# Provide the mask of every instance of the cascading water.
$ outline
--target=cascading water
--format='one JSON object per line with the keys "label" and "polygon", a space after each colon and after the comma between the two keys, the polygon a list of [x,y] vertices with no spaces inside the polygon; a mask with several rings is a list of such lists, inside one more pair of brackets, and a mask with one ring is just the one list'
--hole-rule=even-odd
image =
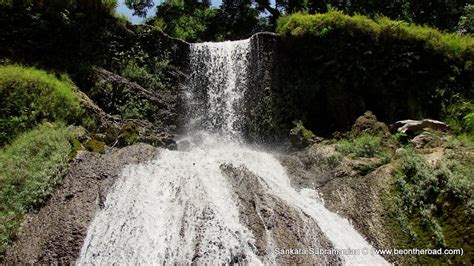
{"label": "cascading water", "polygon": [[189,122],[187,126],[190,131],[203,130],[238,139],[240,134],[239,126],[241,122],[240,115],[243,94],[246,88],[248,75],[248,66],[250,50],[249,40],[244,40],[240,41],[216,43],[208,43],[191,45],[190,67],[192,71],[186,96]]}
{"label": "cascading water", "polygon": [[383,257],[368,255],[334,255],[301,257],[275,252],[292,248],[307,249],[349,249],[370,250],[370,246],[346,220],[326,209],[314,190],[306,189],[298,191],[291,187],[289,179],[284,169],[273,155],[245,145],[240,136],[242,97],[247,84],[250,44],[250,40],[232,42],[192,44],[190,57],[192,73],[189,83],[187,102],[189,113],[188,136],[179,141],[179,151],[162,150],[158,158],[145,164],[125,166],[121,177],[109,192],[103,208],[99,210],[90,226],[77,264],[129,264],[141,263],[145,264],[200,263],[220,264],[236,262],[252,264],[268,264],[293,262],[310,263],[387,264]]}

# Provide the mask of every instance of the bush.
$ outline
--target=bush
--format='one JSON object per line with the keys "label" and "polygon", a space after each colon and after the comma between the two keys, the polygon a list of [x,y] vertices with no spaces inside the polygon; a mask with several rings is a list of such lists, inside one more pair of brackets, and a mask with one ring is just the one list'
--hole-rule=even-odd
{"label": "bush", "polygon": [[13,138],[23,132],[34,127],[43,120],[54,121],[73,121],[83,113],[78,99],[73,90],[73,86],[68,78],[63,75],[60,80],[53,75],[34,68],[29,68],[13,65],[0,67],[0,146],[6,144]]}
{"label": "bush", "polygon": [[373,20],[367,17],[359,15],[349,16],[337,11],[331,11],[324,14],[311,15],[298,13],[283,17],[279,19],[277,27],[277,32],[284,36],[302,36],[306,35],[319,36],[324,36],[337,29],[343,29],[354,34],[362,34],[371,36],[373,39],[386,38],[390,38],[396,40],[405,40],[410,42],[414,40],[423,42],[429,48],[433,49],[451,56],[474,56],[474,39],[470,36],[462,36],[458,34],[442,32],[436,29],[425,26],[420,26],[400,21],[396,21],[383,17]]}
{"label": "bush", "polygon": [[41,204],[51,192],[66,168],[69,154],[71,150],[71,146],[69,140],[73,135],[73,131],[59,124],[44,123],[33,130],[23,134],[18,137],[9,145],[0,150],[0,258],[6,247],[11,241],[13,236],[21,221],[22,216],[28,211]]}
{"label": "bush", "polygon": [[382,141],[381,137],[365,134],[360,135],[360,136],[349,139],[344,139],[340,141],[336,145],[336,151],[337,151],[345,155],[352,155],[356,157],[363,157],[370,158],[384,155],[383,154],[383,150],[381,146],[381,141]]}
{"label": "bush", "polygon": [[452,104],[446,108],[445,115],[445,119],[455,133],[460,134],[470,134],[474,135],[474,103],[470,101],[465,101],[465,100],[458,103]]}
{"label": "bush", "polygon": [[[140,85],[145,88],[155,90],[160,90],[165,88],[165,85],[161,82],[164,78],[164,74],[168,67],[169,61],[167,60],[160,61],[155,58],[149,58],[138,60],[139,56],[135,58],[122,63],[122,67],[120,70],[120,75],[127,79]],[[146,63],[144,62],[138,62],[141,61],[146,61],[144,60],[151,61]]]}
{"label": "bush", "polygon": [[[468,241],[474,233],[468,226],[474,222],[474,214],[472,210],[472,204],[474,197],[473,177],[474,165],[473,157],[469,153],[457,152],[455,157],[447,156],[440,160],[440,165],[432,166],[420,155],[410,148],[400,153],[400,162],[395,174],[395,213],[402,230],[411,240],[411,244],[420,248],[435,248],[456,246],[465,249],[466,254],[470,253],[466,250],[471,248]],[[457,260],[466,262],[470,261],[470,257],[462,257],[458,256],[449,258],[443,256],[443,260]],[[423,265],[430,262],[424,261]],[[457,153],[462,153],[462,155],[458,156]]]}

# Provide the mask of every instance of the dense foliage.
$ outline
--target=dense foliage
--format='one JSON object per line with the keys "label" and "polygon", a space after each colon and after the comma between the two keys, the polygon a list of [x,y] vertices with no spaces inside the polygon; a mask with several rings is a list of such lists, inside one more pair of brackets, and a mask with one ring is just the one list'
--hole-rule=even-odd
{"label": "dense foliage", "polygon": [[474,34],[474,4],[469,4],[464,8],[464,12],[459,21],[457,31],[462,34]]}
{"label": "dense foliage", "polygon": [[[468,0],[445,1],[441,0],[430,1],[396,0],[361,1],[335,0],[310,1],[306,0],[245,0],[241,1],[223,0],[220,7],[211,7],[211,1],[185,0],[164,0],[157,7],[157,15],[149,20],[172,36],[192,41],[222,40],[244,38],[249,36],[257,30],[272,30],[281,16],[298,12],[305,12],[310,14],[325,13],[336,10],[352,15],[361,14],[373,18],[384,16],[394,19],[424,25],[428,25],[453,32],[468,33],[472,32],[472,3]],[[134,10],[136,15],[144,16],[153,5],[152,0],[127,0],[126,3],[128,7]]]}
{"label": "dense foliage", "polygon": [[66,121],[73,122],[80,119],[82,111],[78,99],[73,90],[73,86],[67,77],[63,76],[59,79],[52,75],[40,70],[13,65],[0,67],[0,147],[8,142],[13,138],[23,132],[34,127],[43,120],[54,121]]}
{"label": "dense foliage", "polygon": [[457,146],[455,150],[444,157],[439,165],[433,166],[427,162],[425,158],[410,149],[403,150],[400,156],[400,165],[395,174],[396,178],[395,190],[396,195],[395,210],[395,217],[408,240],[407,245],[422,248],[439,248],[464,247],[465,256],[447,256],[435,258],[431,257],[429,261],[421,262],[430,264],[440,260],[457,264],[462,261],[469,264],[472,258],[472,242],[474,231],[467,226],[474,223],[474,175],[473,177],[474,167],[473,157],[468,155],[469,151]]}
{"label": "dense foliage", "polygon": [[467,61],[474,58],[474,37],[445,33],[433,28],[396,21],[385,18],[379,18],[375,20],[359,15],[351,16],[345,15],[340,12],[332,11],[322,14],[310,15],[299,13],[283,17],[278,22],[277,32],[285,36],[324,36],[341,29],[348,31],[348,34],[362,34],[376,40],[384,38],[389,38],[393,41],[419,42],[429,49],[443,53],[449,56],[457,57],[461,57]]}
{"label": "dense foliage", "polygon": [[146,23],[152,25],[170,35],[191,42],[225,40],[233,40],[247,38],[252,34],[269,28],[265,19],[258,17],[258,11],[252,7],[250,0],[246,1],[234,1],[224,0],[219,8],[214,7],[208,2],[165,0],[157,8],[156,16],[148,19]]}
{"label": "dense foliage", "polygon": [[61,175],[66,168],[71,147],[69,140],[73,135],[71,130],[59,124],[53,124],[45,123],[33,130],[18,137],[9,145],[0,150],[0,259],[7,246],[11,241],[13,236],[21,222],[23,215],[34,207],[40,205],[43,201],[53,190],[54,186],[58,181]]}
{"label": "dense foliage", "polygon": [[124,27],[119,23],[120,19],[113,16],[116,4],[116,0],[81,0],[61,1],[49,0],[43,1],[13,0],[10,5],[0,4],[0,23],[1,27],[0,50],[0,58],[5,58],[26,64],[38,63],[41,67],[50,68],[75,72],[92,64],[99,64],[108,56],[107,45],[110,40],[105,41],[109,28]]}
{"label": "dense foliage", "polygon": [[287,125],[281,132],[287,132],[291,127],[291,121],[301,119],[307,127],[317,134],[324,135],[339,130],[347,130],[351,122],[367,110],[372,110],[383,122],[392,122],[398,119],[430,117],[436,119],[443,119],[451,105],[466,101],[471,102],[474,96],[474,72],[472,64],[474,60],[474,37],[442,32],[436,29],[383,18],[373,20],[361,15],[351,16],[345,15],[340,12],[331,11],[327,13],[312,15],[298,13],[280,18],[276,31],[282,36],[277,45],[276,61],[280,63],[274,66],[274,75],[272,91],[272,104],[274,108],[274,121],[278,126]]}
{"label": "dense foliage", "polygon": [[380,15],[386,16],[392,19],[402,20],[419,24],[425,24],[447,30],[454,31],[463,12],[464,7],[472,2],[469,0],[455,0],[451,1],[437,0],[388,0],[366,1],[335,0],[307,1],[302,0],[298,1],[283,1],[280,2],[286,2],[290,3],[295,2],[292,7],[294,11],[325,12],[331,9],[335,9],[350,14],[361,14],[372,17]]}

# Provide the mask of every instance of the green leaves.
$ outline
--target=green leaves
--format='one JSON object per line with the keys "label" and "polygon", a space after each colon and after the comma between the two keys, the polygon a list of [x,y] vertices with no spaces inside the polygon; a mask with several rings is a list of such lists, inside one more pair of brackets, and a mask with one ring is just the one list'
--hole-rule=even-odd
{"label": "green leaves", "polygon": [[125,5],[130,9],[134,11],[133,15],[139,16],[142,17],[146,17],[149,8],[150,8],[154,6],[153,0],[125,0]]}

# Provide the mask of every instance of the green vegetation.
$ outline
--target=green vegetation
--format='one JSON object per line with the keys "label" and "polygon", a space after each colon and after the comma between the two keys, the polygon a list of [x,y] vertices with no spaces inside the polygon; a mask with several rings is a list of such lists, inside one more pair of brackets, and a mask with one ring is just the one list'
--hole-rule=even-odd
{"label": "green vegetation", "polygon": [[[317,1],[299,0],[294,1],[282,0],[243,0],[239,1],[223,0],[221,6],[217,11],[219,15],[219,20],[213,23],[232,25],[235,21],[234,27],[242,28],[255,22],[257,17],[264,18],[268,24],[274,25],[278,18],[285,14],[292,14],[296,12],[319,13],[325,13],[332,10],[338,10],[347,14],[362,14],[369,17],[386,16],[390,18],[425,25],[425,24],[445,30],[464,32],[465,25],[472,21],[472,1],[468,0],[445,1],[441,0],[428,1],[402,0],[393,1],[389,0],[365,1],[335,0],[321,0]],[[134,10],[136,15],[144,16],[153,5],[152,0],[127,0],[126,3],[128,7]],[[212,1],[186,0],[165,0],[156,9],[163,9],[163,6],[179,5],[193,8],[200,4],[208,7]],[[157,18],[166,19],[172,17],[177,12],[157,12]],[[189,24],[185,27],[192,28],[196,25]],[[238,32],[233,31],[233,36]],[[228,27],[223,27],[232,30]]]}
{"label": "green vegetation", "polygon": [[145,88],[148,88],[154,90],[158,90],[165,89],[163,82],[165,78],[164,74],[169,66],[169,60],[165,59],[160,60],[160,59],[154,57],[150,57],[141,53],[137,53],[133,58],[125,60],[120,63],[120,67],[119,74],[125,78],[140,85]]}
{"label": "green vegetation", "polygon": [[91,139],[84,144],[85,149],[86,149],[91,152],[98,153],[103,153],[105,149],[106,145],[104,142],[93,139]]}
{"label": "green vegetation", "polygon": [[302,121],[295,121],[293,122],[295,126],[290,131],[290,137],[289,135],[291,146],[294,148],[303,148],[315,143],[317,138],[314,134],[314,133],[309,130],[305,128]]}
{"label": "green vegetation", "polygon": [[469,4],[465,6],[463,14],[460,18],[458,25],[457,32],[463,34],[473,34],[474,32],[474,4]]}
{"label": "green vegetation", "polygon": [[48,195],[53,191],[54,187],[60,179],[66,168],[71,148],[70,140],[74,135],[71,129],[67,128],[60,124],[43,123],[31,131],[23,134],[18,137],[9,145],[0,150],[0,259],[7,246],[11,241],[13,236],[22,220],[24,214],[35,207],[41,205]]}
{"label": "green vegetation", "polygon": [[310,15],[302,13],[298,13],[286,16],[279,19],[276,31],[284,36],[302,36],[306,35],[319,36],[324,36],[333,31],[342,29],[348,32],[348,34],[361,34],[369,36],[375,40],[383,38],[389,38],[395,41],[419,41],[424,43],[426,47],[446,54],[450,56],[472,58],[474,57],[474,38],[470,36],[464,36],[452,33],[444,33],[439,30],[425,26],[420,26],[399,21],[395,21],[382,17],[374,20],[362,15],[349,16],[337,11],[332,11],[322,14]]}
{"label": "green vegetation", "polygon": [[377,136],[373,136],[368,134],[362,134],[362,135],[348,139],[344,139],[339,141],[336,145],[336,151],[337,151],[345,155],[351,155],[357,157],[373,158],[374,157],[385,156],[384,154],[383,148],[381,144],[382,138]]}
{"label": "green vegetation", "polygon": [[78,99],[73,90],[73,86],[68,78],[65,75],[58,79],[53,75],[34,68],[27,68],[14,65],[0,67],[0,146],[6,144],[13,138],[23,132],[34,127],[43,120],[56,121],[66,121],[73,122],[78,119],[82,112]]}
{"label": "green vegetation", "polygon": [[395,205],[393,218],[397,220],[405,236],[406,245],[421,248],[464,248],[464,256],[422,257],[421,263],[431,263],[438,261],[457,263],[463,262],[469,264],[472,258],[473,250],[472,240],[474,236],[474,230],[468,226],[474,223],[474,174],[474,158],[469,150],[459,148],[454,152],[450,153],[440,160],[440,164],[434,166],[428,163],[425,158],[410,149],[405,149],[400,155],[400,163],[395,175],[396,180],[394,193]]}
{"label": "green vegetation", "polygon": [[358,115],[368,110],[373,111],[381,121],[395,121],[406,118],[418,119],[429,118],[442,120],[448,106],[466,101],[472,101],[474,94],[472,79],[474,56],[474,36],[443,32],[437,29],[393,20],[383,17],[373,19],[360,15],[349,16],[337,11],[331,11],[327,13],[313,15],[297,13],[281,17],[278,22],[277,31],[282,37],[279,42],[279,52],[285,60],[273,69],[272,92],[272,99],[274,121],[287,121],[286,124],[280,123],[279,127],[286,127],[280,131],[288,132],[292,127],[290,121],[301,119],[305,121],[305,126],[320,136],[327,136],[336,131],[346,131],[350,125],[347,121],[354,121]]}
{"label": "green vegetation", "polygon": [[[163,146],[168,141],[156,132],[173,130],[180,103],[172,99],[180,93],[179,84],[186,76],[181,65],[186,44],[167,37],[162,32],[192,42],[243,39],[259,31],[274,30],[281,36],[276,44],[259,37],[259,44],[278,50],[271,71],[271,86],[262,90],[260,105],[249,112],[253,138],[260,140],[268,135],[287,134],[291,128],[290,140],[295,147],[305,148],[319,140],[315,135],[328,136],[334,132],[347,130],[358,115],[372,109],[382,121],[394,121],[407,118],[434,118],[448,122],[457,136],[444,143],[447,134],[423,132],[436,139],[432,147],[442,146],[444,155],[435,165],[414,150],[404,147],[393,162],[395,169],[392,189],[383,200],[391,212],[389,224],[393,237],[400,240],[400,247],[454,248],[463,247],[466,255],[462,257],[420,258],[418,262],[430,264],[438,262],[470,264],[474,253],[473,228],[468,226],[474,223],[474,161],[472,153],[474,146],[474,68],[473,5],[466,0],[452,1],[423,1],[407,0],[351,1],[347,0],[293,1],[247,0],[239,1],[223,0],[220,7],[212,6],[209,1],[187,0],[163,0],[157,7],[156,16],[147,19],[144,25],[132,25],[125,16],[116,14],[117,0],[0,0],[0,23],[4,28],[0,34],[0,176],[0,255],[11,241],[25,213],[42,205],[66,170],[68,161],[82,148],[102,154],[107,146],[122,147],[141,141]],[[399,133],[391,138],[385,125],[372,131],[363,129],[336,142],[336,153],[320,162],[332,170],[348,162],[362,176],[388,162],[395,145],[407,145],[413,136]],[[65,73],[112,119],[110,125],[94,114],[84,112],[75,93],[75,86],[67,76],[53,73]],[[125,0],[126,5],[143,18],[154,3],[150,0]],[[76,136],[70,124],[84,124],[93,133]],[[11,64],[35,66],[51,72]],[[120,78],[139,84],[145,90]],[[269,79],[267,73],[260,78]]]}
{"label": "green vegetation", "polygon": [[467,101],[462,101],[459,103],[450,105],[445,112],[445,117],[447,122],[451,127],[455,133],[460,134],[469,134],[474,135],[474,103]]}
{"label": "green vegetation", "polygon": [[256,32],[268,29],[268,25],[266,19],[257,17],[259,12],[251,5],[251,1],[228,1],[224,0],[219,8],[214,7],[207,1],[185,1],[167,0],[162,2],[157,8],[156,16],[148,19],[147,24],[151,25],[158,29],[163,31],[172,36],[188,41],[192,42],[224,40],[230,40],[246,38]]}

